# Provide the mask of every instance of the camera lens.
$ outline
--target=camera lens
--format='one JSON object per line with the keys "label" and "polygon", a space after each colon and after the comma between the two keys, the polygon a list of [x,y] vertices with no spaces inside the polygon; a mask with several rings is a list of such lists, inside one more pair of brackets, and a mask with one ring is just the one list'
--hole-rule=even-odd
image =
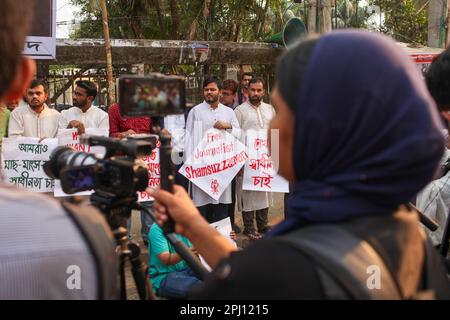
{"label": "camera lens", "polygon": [[46,174],[50,177],[54,179],[59,179],[61,170],[66,166],[76,167],[95,164],[98,161],[94,154],[89,154],[81,152],[76,152],[71,147],[61,146],[56,148],[55,149],[50,156],[50,160],[44,164],[44,170]]}

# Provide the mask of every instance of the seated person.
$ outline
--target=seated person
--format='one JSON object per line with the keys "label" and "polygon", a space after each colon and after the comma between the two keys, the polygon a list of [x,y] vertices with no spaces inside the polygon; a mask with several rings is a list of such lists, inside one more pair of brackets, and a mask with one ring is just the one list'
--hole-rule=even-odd
{"label": "seated person", "polygon": [[[195,286],[202,283],[193,272],[176,252],[172,245],[168,241],[165,237],[161,228],[157,224],[153,224],[149,234],[149,272],[153,288],[156,294],[162,298],[173,299],[186,299],[189,291]],[[179,234],[177,236],[182,242],[195,253],[196,252],[189,240]]]}

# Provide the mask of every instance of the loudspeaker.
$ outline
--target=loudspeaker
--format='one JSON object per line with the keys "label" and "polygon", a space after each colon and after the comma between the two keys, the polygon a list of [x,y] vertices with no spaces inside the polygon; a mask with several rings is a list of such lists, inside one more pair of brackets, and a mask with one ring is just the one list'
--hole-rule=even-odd
{"label": "loudspeaker", "polygon": [[307,33],[306,27],[302,20],[296,17],[292,17],[284,26],[283,31],[273,35],[265,40],[265,42],[276,43],[281,44],[288,48],[292,46],[306,37]]}

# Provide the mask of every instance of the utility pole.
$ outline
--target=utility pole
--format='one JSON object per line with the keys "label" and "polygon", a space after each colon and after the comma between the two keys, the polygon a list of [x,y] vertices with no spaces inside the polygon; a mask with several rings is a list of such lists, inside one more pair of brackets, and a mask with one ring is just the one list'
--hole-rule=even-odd
{"label": "utility pole", "polygon": [[101,0],[101,4],[103,24],[104,37],[105,41],[106,55],[107,73],[108,85],[108,107],[115,102],[114,87],[115,87],[113,79],[112,60],[111,48],[110,39],[108,19],[108,15],[106,3],[106,0]]}
{"label": "utility pole", "polygon": [[448,48],[450,44],[450,0],[447,0],[446,7],[447,10],[446,15],[446,37],[445,48]]}

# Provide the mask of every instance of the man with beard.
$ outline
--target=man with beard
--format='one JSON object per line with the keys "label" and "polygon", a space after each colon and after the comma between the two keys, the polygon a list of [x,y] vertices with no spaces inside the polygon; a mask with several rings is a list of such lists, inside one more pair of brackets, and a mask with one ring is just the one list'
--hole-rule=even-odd
{"label": "man with beard", "polygon": [[85,133],[85,128],[102,128],[109,132],[109,121],[108,114],[99,108],[92,105],[93,102],[97,95],[97,87],[93,82],[84,80],[76,81],[76,86],[73,93],[73,103],[74,107],[61,112],[61,117],[59,121],[59,129],[76,128],[79,134]]}
{"label": "man with beard", "polygon": [[48,107],[45,103],[48,97],[47,89],[44,83],[39,80],[33,80],[30,85],[26,95],[27,105],[23,105],[16,108],[10,114],[8,137],[13,137],[18,136],[43,138],[52,138],[56,137],[60,113],[57,111]]}
{"label": "man with beard", "polygon": [[[254,78],[249,83],[249,100],[236,108],[235,113],[242,131],[241,141],[245,143],[245,136],[248,130],[258,131],[262,130],[267,131],[269,127],[270,122],[275,115],[275,109],[269,104],[267,104],[262,101],[265,94],[264,85],[264,80],[260,78]],[[269,193],[261,191],[252,191],[242,190],[242,174],[237,180],[237,195],[238,209],[242,212],[244,227],[243,233],[248,236],[251,240],[257,240],[261,238],[261,234],[269,230],[268,223]],[[255,230],[254,221],[256,211],[256,221],[258,232]]]}
{"label": "man with beard", "polygon": [[[232,109],[224,105],[219,102],[220,88],[220,82],[218,78],[213,77],[205,80],[203,87],[204,95],[204,102],[194,107],[189,113],[186,124],[186,128],[187,140],[186,138],[185,156],[187,160],[193,155],[195,148],[202,140],[206,132],[213,128],[221,130],[226,130],[239,132],[239,125]],[[197,208],[209,223],[217,222],[228,217],[228,206],[232,203],[231,194],[231,184],[227,187],[218,200],[214,199],[208,194],[190,182],[190,190],[191,196]]]}

